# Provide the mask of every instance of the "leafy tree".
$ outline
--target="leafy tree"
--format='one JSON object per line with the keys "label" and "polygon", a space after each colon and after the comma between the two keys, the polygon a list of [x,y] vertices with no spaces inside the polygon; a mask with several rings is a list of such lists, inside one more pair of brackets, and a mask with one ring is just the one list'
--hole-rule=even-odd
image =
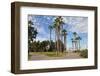
{"label": "leafy tree", "polygon": [[32,51],[32,44],[31,44],[36,37],[38,33],[36,28],[31,25],[34,25],[32,21],[30,21],[32,20],[28,21],[28,47],[29,51]]}

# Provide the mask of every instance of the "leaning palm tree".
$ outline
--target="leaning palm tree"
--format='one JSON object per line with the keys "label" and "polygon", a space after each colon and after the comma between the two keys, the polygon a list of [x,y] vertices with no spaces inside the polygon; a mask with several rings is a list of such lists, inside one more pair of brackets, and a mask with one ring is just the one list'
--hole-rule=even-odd
{"label": "leaning palm tree", "polygon": [[50,31],[50,50],[51,48],[51,35],[53,27],[54,26],[49,25],[51,26],[48,27]]}
{"label": "leaning palm tree", "polygon": [[66,52],[67,48],[66,44],[67,40],[66,37],[67,33],[68,32],[64,29],[62,30],[62,34],[64,37],[64,49]]}

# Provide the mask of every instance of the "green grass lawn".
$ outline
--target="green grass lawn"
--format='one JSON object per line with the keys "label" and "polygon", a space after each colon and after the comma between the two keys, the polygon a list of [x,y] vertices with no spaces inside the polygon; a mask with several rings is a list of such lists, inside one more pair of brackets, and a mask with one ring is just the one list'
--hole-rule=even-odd
{"label": "green grass lawn", "polygon": [[34,54],[38,54],[45,55],[51,57],[61,57],[66,55],[66,53],[58,52],[59,53],[55,52],[30,52],[29,55],[29,57],[33,55]]}
{"label": "green grass lawn", "polygon": [[[40,55],[44,55],[50,57],[63,57],[69,54],[67,53],[69,52],[62,52],[64,53],[60,52],[29,52],[29,58],[33,55],[37,54]],[[72,53],[76,53],[80,55],[81,57],[86,58],[88,57],[88,53],[87,50],[84,50],[80,51],[76,52],[78,51],[74,52]]]}

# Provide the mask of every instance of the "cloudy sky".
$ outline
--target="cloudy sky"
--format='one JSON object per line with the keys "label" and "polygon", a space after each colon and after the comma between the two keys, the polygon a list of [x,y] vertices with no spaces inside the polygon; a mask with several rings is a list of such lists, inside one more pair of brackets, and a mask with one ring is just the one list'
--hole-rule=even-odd
{"label": "cloudy sky", "polygon": [[[82,38],[81,43],[81,48],[87,48],[88,38],[88,17],[73,16],[62,16],[63,20],[65,24],[64,23],[63,28],[67,30],[68,33],[67,38],[67,45],[68,49],[72,48],[71,38],[73,38],[73,32],[77,32],[78,35]],[[46,16],[42,15],[44,16],[40,15],[28,15],[28,20],[33,20],[31,21],[35,24],[33,26],[37,28],[38,32],[38,34],[36,40],[40,40],[41,41],[45,40],[49,40],[50,36],[50,32],[49,31],[48,26],[53,24],[54,21],[57,16]],[[55,37],[54,34],[55,34],[53,30],[52,33],[52,40],[56,39],[53,37]]]}

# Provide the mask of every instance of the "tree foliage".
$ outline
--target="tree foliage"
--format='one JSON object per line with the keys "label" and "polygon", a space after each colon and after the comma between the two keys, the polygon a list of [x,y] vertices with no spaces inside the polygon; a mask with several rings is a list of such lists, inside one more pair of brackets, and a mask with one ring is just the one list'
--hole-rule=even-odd
{"label": "tree foliage", "polygon": [[31,46],[33,41],[35,40],[33,39],[36,39],[38,33],[37,30],[33,25],[34,25],[32,21],[30,21],[32,20],[28,21],[28,48],[30,52],[32,50],[32,46]]}
{"label": "tree foliage", "polygon": [[30,46],[31,46],[31,52],[49,52],[50,50],[50,52],[54,51],[55,47],[55,44],[52,40],[51,43],[51,49],[50,47],[49,43],[50,45],[50,41],[48,40],[44,40],[46,41],[43,41],[39,42],[41,41],[36,41],[32,42]]}

